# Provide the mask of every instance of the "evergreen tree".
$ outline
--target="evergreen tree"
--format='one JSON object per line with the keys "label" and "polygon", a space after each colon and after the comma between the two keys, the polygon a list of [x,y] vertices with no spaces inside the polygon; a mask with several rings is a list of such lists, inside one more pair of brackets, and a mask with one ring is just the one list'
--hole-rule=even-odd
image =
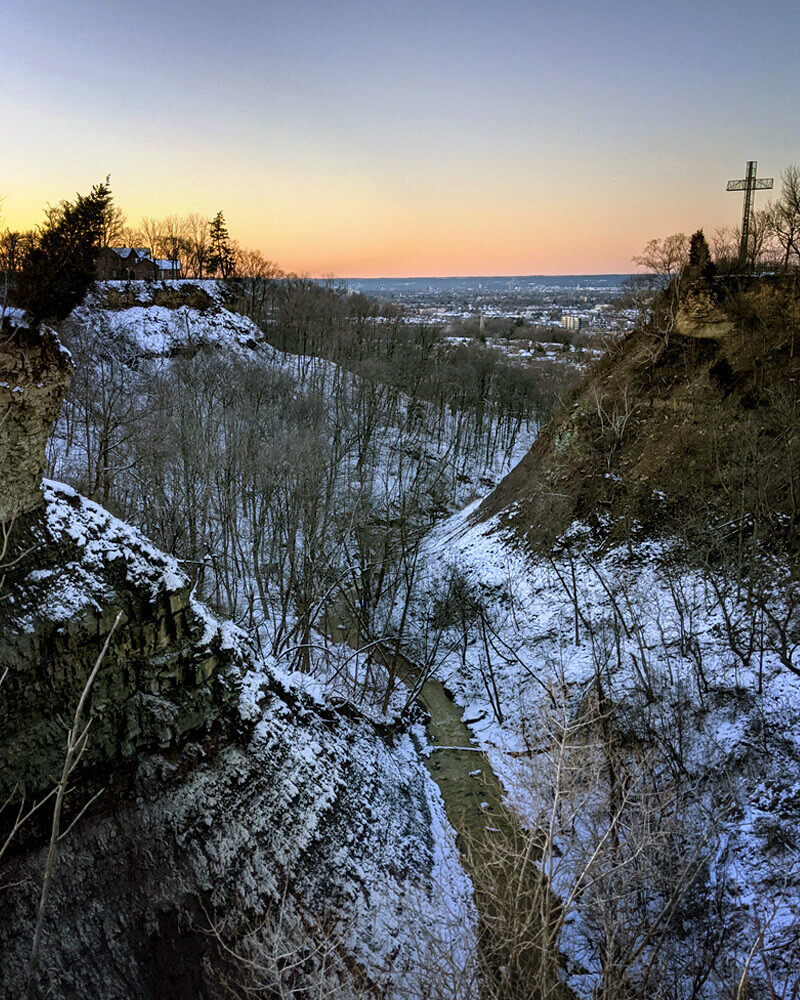
{"label": "evergreen tree", "polygon": [[95,280],[97,260],[104,230],[105,217],[112,201],[108,178],[105,183],[95,185],[89,195],[77,195],[74,202],[63,201],[60,205],[48,210],[46,222],[39,230],[25,252],[14,280],[12,299],[15,304],[25,309],[37,320],[59,321],[84,299],[90,285]]}
{"label": "evergreen tree", "polygon": [[222,277],[226,279],[233,276],[235,268],[235,257],[225,222],[223,212],[219,211],[209,225],[209,234],[210,252],[208,260],[208,269],[210,273],[220,273]]}
{"label": "evergreen tree", "polygon": [[691,236],[689,252],[689,265],[690,273],[696,277],[709,278],[713,276],[716,270],[703,230],[699,229]]}

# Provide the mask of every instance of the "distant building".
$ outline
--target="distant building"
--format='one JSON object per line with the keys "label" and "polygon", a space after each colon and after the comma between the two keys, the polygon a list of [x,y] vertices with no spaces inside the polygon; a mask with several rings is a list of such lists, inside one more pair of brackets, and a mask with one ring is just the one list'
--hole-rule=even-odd
{"label": "distant building", "polygon": [[581,330],[583,323],[582,318],[574,315],[563,314],[561,318],[561,325],[568,331],[573,332],[577,332]]}
{"label": "distant building", "polygon": [[182,277],[180,260],[156,259],[155,263],[157,270],[157,278],[162,279],[178,279]]}
{"label": "distant building", "polygon": [[101,250],[97,264],[97,280],[154,280],[181,277],[180,261],[152,258],[149,250],[144,248],[108,247]]}

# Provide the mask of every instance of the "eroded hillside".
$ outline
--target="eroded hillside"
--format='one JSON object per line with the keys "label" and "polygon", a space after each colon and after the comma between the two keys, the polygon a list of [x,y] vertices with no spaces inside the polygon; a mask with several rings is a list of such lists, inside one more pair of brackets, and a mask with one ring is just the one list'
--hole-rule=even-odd
{"label": "eroded hillside", "polygon": [[593,525],[613,540],[661,531],[698,535],[725,522],[728,531],[766,537],[796,550],[800,525],[800,312],[795,278],[763,279],[749,286],[695,284],[673,305],[665,293],[647,324],[634,330],[604,356],[544,430],[530,452],[480,508],[481,518],[497,514],[531,545],[546,545],[576,517]]}
{"label": "eroded hillside", "polygon": [[[417,623],[410,646],[452,693],[506,788],[509,807],[539,833],[518,855],[535,851],[559,899],[550,939],[530,928],[524,941],[551,958],[559,947],[566,980],[579,997],[661,997],[788,996],[798,989],[798,839],[800,828],[800,576],[797,559],[800,460],[798,296],[793,280],[768,278],[710,291],[706,284],[656,301],[648,323],[611,349],[544,429],[528,455],[488,497],[433,529],[420,550],[421,573],[408,616]],[[492,892],[491,870],[473,874],[482,891]],[[502,895],[494,891],[499,913],[505,913]]]}

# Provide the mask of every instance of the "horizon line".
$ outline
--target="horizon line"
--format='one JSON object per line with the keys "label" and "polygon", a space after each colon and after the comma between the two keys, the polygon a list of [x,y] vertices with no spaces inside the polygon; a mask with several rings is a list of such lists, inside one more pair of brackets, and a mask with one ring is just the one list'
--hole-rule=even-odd
{"label": "horizon line", "polygon": [[469,278],[484,278],[507,279],[531,277],[622,277],[644,272],[629,271],[621,272],[612,271],[596,272],[579,272],[537,272],[510,274],[494,274],[486,273],[464,274],[435,274],[399,275],[359,276],[355,275],[341,276],[326,274],[314,276],[312,280],[370,281],[383,280],[408,281],[434,279],[439,280],[449,280]]}

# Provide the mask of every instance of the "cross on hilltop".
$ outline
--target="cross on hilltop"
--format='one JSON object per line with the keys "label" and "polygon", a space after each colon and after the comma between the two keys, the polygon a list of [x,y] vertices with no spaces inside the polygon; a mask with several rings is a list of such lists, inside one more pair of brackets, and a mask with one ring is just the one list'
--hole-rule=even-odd
{"label": "cross on hilltop", "polygon": [[773,189],[773,178],[757,179],[757,161],[747,161],[745,178],[738,180],[728,180],[726,191],[744,191],[744,199],[739,256],[739,264],[742,269],[746,266],[747,260],[752,214],[753,196],[755,191]]}

